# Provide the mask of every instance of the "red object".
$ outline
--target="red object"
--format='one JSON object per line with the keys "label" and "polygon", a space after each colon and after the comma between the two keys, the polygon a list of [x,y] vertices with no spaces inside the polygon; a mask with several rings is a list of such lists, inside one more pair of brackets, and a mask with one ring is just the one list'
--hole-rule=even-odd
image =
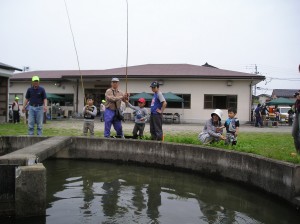
{"label": "red object", "polygon": [[138,102],[145,103],[147,101],[143,98],[139,98],[138,101]]}

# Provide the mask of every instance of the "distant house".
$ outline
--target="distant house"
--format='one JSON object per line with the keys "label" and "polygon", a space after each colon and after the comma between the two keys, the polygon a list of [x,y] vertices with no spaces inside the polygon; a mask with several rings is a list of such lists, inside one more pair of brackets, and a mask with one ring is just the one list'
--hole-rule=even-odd
{"label": "distant house", "polygon": [[260,104],[264,104],[272,99],[270,95],[266,94],[261,94],[257,96],[258,100]]}
{"label": "distant house", "polygon": [[274,89],[271,96],[272,98],[273,99],[281,97],[286,98],[293,99],[294,101],[295,97],[294,94],[300,90],[298,89]]}
{"label": "distant house", "polygon": [[[110,82],[112,77],[118,77],[120,80],[120,89],[125,92],[127,82],[127,91],[132,95],[143,92],[152,93],[150,86],[152,81],[158,81],[161,85],[160,90],[165,93],[171,92],[182,98],[184,102],[168,102],[165,113],[176,113],[180,114],[181,121],[189,123],[197,123],[206,121],[211,115],[212,111],[217,108],[224,110],[224,119],[227,115],[227,107],[236,107],[237,109],[240,122],[245,122],[250,121],[251,117],[252,93],[252,87],[266,78],[260,75],[239,72],[220,69],[206,63],[204,66],[185,64],[148,64],[128,67],[128,78],[126,83],[125,67],[102,70],[82,70],[81,73],[77,70],[70,70],[34,71],[15,74],[11,81],[12,86],[10,94],[17,95],[23,99],[26,91],[30,85],[32,75],[38,75],[41,79],[41,85],[43,85],[48,93],[52,93],[64,98],[65,100],[60,102],[60,106],[71,113],[80,113],[84,103],[84,95],[93,95],[95,100],[95,104],[98,108],[101,101],[104,97],[106,89],[110,87]],[[126,112],[130,113],[133,111],[127,108]],[[150,107],[150,101],[146,106]]]}
{"label": "distant house", "polygon": [[9,115],[8,103],[9,99],[8,100],[9,92],[9,78],[13,76],[13,74],[16,70],[18,71],[22,71],[21,69],[5,64],[0,62],[0,123],[8,121]]}

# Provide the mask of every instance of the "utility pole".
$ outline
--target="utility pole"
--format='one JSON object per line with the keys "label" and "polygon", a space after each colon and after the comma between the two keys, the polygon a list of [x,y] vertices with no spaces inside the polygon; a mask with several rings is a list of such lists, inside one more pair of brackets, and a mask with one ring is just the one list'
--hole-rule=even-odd
{"label": "utility pole", "polygon": [[[259,74],[256,63],[255,65],[255,73],[256,75]],[[255,83],[254,90],[254,94],[256,97],[256,85]]]}

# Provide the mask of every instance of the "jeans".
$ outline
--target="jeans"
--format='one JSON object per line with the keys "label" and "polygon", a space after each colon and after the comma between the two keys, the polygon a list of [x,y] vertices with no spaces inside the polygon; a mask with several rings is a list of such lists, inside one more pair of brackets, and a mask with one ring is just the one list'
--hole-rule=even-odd
{"label": "jeans", "polygon": [[117,136],[119,136],[123,137],[122,125],[121,120],[116,119],[115,115],[115,111],[107,108],[104,113],[104,120],[105,124],[104,137],[110,137],[110,131],[112,124],[116,132]]}
{"label": "jeans", "polygon": [[28,135],[34,135],[34,128],[35,122],[37,125],[37,135],[41,136],[42,134],[43,121],[44,113],[44,107],[42,106],[35,107],[31,106],[29,106],[28,123]]}

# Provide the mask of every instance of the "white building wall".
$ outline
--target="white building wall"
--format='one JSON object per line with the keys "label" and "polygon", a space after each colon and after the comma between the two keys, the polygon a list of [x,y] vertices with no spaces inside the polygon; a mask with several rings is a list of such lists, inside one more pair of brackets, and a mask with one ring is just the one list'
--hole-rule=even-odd
{"label": "white building wall", "polygon": [[[167,108],[165,112],[168,113],[180,113],[182,122],[203,123],[208,119],[209,119],[213,109],[204,109],[204,94],[237,95],[238,104],[237,115],[241,123],[249,121],[250,114],[250,104],[251,100],[250,91],[250,81],[235,81],[237,80],[231,81],[232,85],[230,86],[227,85],[227,80],[213,80],[215,81],[207,80],[167,80],[165,79],[160,87],[161,92],[171,92],[179,94],[191,94],[191,109],[183,109],[177,108],[175,109]],[[54,85],[56,82],[41,82],[41,84],[46,90],[46,92],[56,94],[74,94],[74,106],[66,109],[76,111],[76,94],[77,86],[76,82],[71,82],[61,83],[60,86]],[[129,79],[128,82],[127,89],[129,93],[137,93],[144,92],[151,93],[150,83],[154,80],[146,79]],[[31,83],[20,83],[14,82],[11,86],[10,93],[23,93],[25,98],[25,94]],[[78,112],[80,113],[84,105],[84,98],[81,84],[79,81],[78,106]],[[91,89],[95,88],[95,82],[84,82],[84,89]],[[119,89],[125,92],[126,87],[125,80],[121,78]],[[227,116],[227,111],[223,109],[223,120],[225,120]],[[132,109],[127,109],[126,112],[132,112]]]}

